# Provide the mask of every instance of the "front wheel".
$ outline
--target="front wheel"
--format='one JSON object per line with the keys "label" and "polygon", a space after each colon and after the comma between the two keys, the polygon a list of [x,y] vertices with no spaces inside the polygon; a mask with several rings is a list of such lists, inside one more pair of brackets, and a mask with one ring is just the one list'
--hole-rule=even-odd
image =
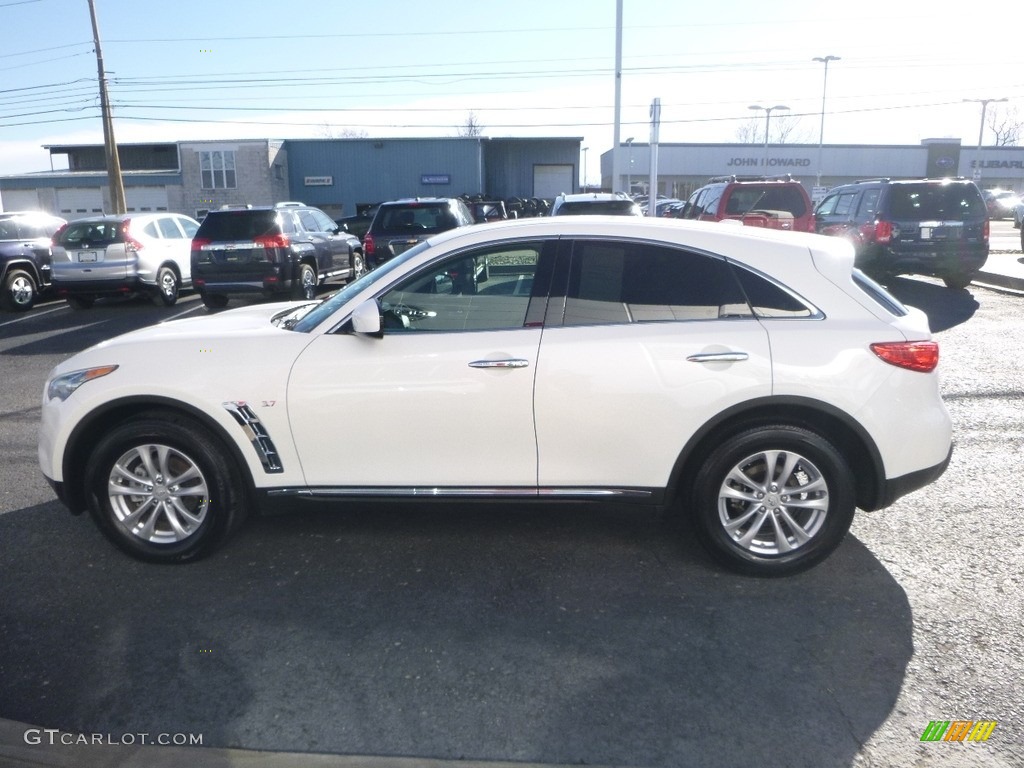
{"label": "front wheel", "polygon": [[298,300],[306,299],[309,300],[316,298],[317,282],[317,275],[312,266],[306,263],[299,264],[298,273],[292,291],[292,298]]}
{"label": "front wheel", "polygon": [[85,480],[90,511],[103,533],[118,547],[138,559],[155,562],[176,563],[195,559],[211,552],[237,527],[243,516],[240,480],[214,436],[190,421],[171,415],[152,414],[120,424],[99,440],[86,465]]}
{"label": "front wheel", "polygon": [[162,306],[169,307],[174,305],[178,299],[179,295],[179,282],[176,273],[168,267],[162,267],[158,270],[157,277],[157,291],[153,296],[153,302],[158,306]]}
{"label": "front wheel", "polygon": [[0,304],[6,309],[13,311],[24,311],[29,309],[33,306],[37,296],[37,289],[36,284],[29,272],[19,269],[11,269],[4,279],[2,293],[0,297]]}
{"label": "front wheel", "polygon": [[807,429],[785,425],[771,425],[742,432],[726,439],[713,451],[698,472],[694,487],[693,512],[699,537],[715,558],[734,571],[755,576],[782,576],[804,571],[822,561],[839,545],[851,525],[855,504],[852,473],[842,454],[822,436]]}

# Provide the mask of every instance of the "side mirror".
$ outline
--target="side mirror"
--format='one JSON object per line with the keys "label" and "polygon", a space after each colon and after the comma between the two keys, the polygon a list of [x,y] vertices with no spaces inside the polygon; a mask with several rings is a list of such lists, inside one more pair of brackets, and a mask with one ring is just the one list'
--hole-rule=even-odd
{"label": "side mirror", "polygon": [[357,307],[351,316],[352,329],[354,333],[381,338],[383,337],[380,308],[376,299],[370,299]]}

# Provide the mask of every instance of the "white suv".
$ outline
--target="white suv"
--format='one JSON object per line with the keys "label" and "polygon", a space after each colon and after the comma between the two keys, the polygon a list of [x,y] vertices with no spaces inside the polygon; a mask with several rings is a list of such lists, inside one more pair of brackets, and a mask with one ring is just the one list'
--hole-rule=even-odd
{"label": "white suv", "polygon": [[856,507],[875,510],[941,476],[951,455],[951,421],[938,392],[938,351],[922,312],[907,308],[853,268],[853,248],[838,238],[696,222],[574,216],[518,220],[456,229],[427,239],[321,302],[264,305],[162,324],[107,341],[57,365],[45,383],[39,450],[42,472],[73,513],[88,509],[110,540],[137,558],[168,562],[189,560],[214,550],[248,512],[284,499],[412,498],[614,501],[672,507],[693,518],[700,537],[718,559],[745,574],[776,575],[799,571],[824,559],[844,538]]}
{"label": "white suv", "polygon": [[629,196],[622,192],[615,193],[594,193],[562,194],[557,197],[552,206],[550,216],[573,215],[605,215],[642,216],[642,212],[640,208]]}
{"label": "white suv", "polygon": [[143,292],[149,294],[158,305],[170,306],[176,303],[180,289],[191,287],[191,242],[200,224],[188,216],[172,213],[131,213],[119,215],[90,217],[72,221],[58,231],[53,239],[52,282],[57,295],[64,297],[74,309],[90,308],[97,297]]}

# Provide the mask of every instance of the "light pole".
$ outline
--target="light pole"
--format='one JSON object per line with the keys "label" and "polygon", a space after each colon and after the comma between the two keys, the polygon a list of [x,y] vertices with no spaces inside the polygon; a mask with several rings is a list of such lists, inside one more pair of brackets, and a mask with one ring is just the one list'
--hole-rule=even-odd
{"label": "light pole", "polygon": [[824,71],[821,114],[819,140],[818,164],[817,179],[817,186],[821,187],[822,167],[823,139],[825,112],[827,85],[827,79],[828,65],[830,61],[838,61],[841,57],[831,55],[827,55],[823,57],[814,57],[812,61],[824,63]]}
{"label": "light pole", "polygon": [[789,110],[789,107],[784,105],[775,105],[770,107],[766,107],[759,105],[750,105],[749,110],[760,110],[766,112],[766,124],[764,146],[764,156],[763,165],[767,169],[770,117],[772,111],[779,110]]}
{"label": "light pole", "polygon": [[587,154],[590,147],[582,147],[583,159],[583,189],[580,191],[587,192]]}
{"label": "light pole", "polygon": [[625,142],[628,148],[628,154],[627,158],[628,162],[627,171],[627,186],[626,191],[628,196],[632,197],[631,178],[631,172],[633,159],[632,154],[632,144],[634,140],[634,137],[628,137]]}
{"label": "light pole", "polygon": [[1009,100],[1004,97],[996,99],[963,99],[964,102],[980,103],[982,105],[980,126],[976,157],[976,165],[973,175],[975,182],[980,181],[981,175],[981,152],[985,122],[985,117],[988,103],[997,102],[1005,102]]}

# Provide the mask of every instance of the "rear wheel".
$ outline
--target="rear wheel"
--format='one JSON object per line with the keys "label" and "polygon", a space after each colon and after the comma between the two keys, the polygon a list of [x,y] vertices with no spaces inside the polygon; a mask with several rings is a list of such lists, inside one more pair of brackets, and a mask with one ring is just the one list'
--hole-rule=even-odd
{"label": "rear wheel", "polygon": [[221,294],[213,294],[202,292],[200,295],[202,301],[205,307],[209,309],[217,309],[224,308],[228,302],[228,296]]}
{"label": "rear wheel", "polygon": [[697,474],[692,507],[699,537],[715,558],[734,571],[757,576],[781,576],[803,571],[822,561],[839,545],[851,525],[855,505],[852,473],[843,455],[822,436],[807,429],[779,424],[748,430],[726,439],[710,455]]}
{"label": "rear wheel", "polygon": [[298,268],[298,272],[295,283],[292,290],[292,298],[297,300],[306,299],[313,299],[316,297],[317,283],[317,275],[312,266],[306,263],[301,263]]}
{"label": "rear wheel", "polygon": [[972,281],[977,273],[955,273],[942,277],[943,281],[948,288],[958,290],[966,288]]}
{"label": "rear wheel", "polygon": [[153,302],[159,306],[173,306],[178,299],[180,286],[177,275],[170,267],[162,267],[158,270],[157,277],[157,291],[153,296]]}
{"label": "rear wheel", "polygon": [[0,297],[0,304],[6,309],[13,311],[24,311],[30,309],[34,304],[37,294],[36,284],[29,272],[19,269],[11,269],[4,279],[2,293]]}
{"label": "rear wheel", "polygon": [[105,535],[122,550],[141,560],[170,563],[192,560],[211,552],[236,528],[243,518],[242,491],[238,473],[213,435],[195,423],[173,415],[151,414],[124,423],[110,431],[99,440],[86,465],[85,480],[90,512]]}
{"label": "rear wheel", "polygon": [[359,279],[366,271],[366,267],[362,252],[358,251],[354,251],[351,256],[351,281]]}
{"label": "rear wheel", "polygon": [[70,307],[75,310],[83,310],[91,308],[95,301],[95,297],[91,296],[69,296],[65,299]]}

